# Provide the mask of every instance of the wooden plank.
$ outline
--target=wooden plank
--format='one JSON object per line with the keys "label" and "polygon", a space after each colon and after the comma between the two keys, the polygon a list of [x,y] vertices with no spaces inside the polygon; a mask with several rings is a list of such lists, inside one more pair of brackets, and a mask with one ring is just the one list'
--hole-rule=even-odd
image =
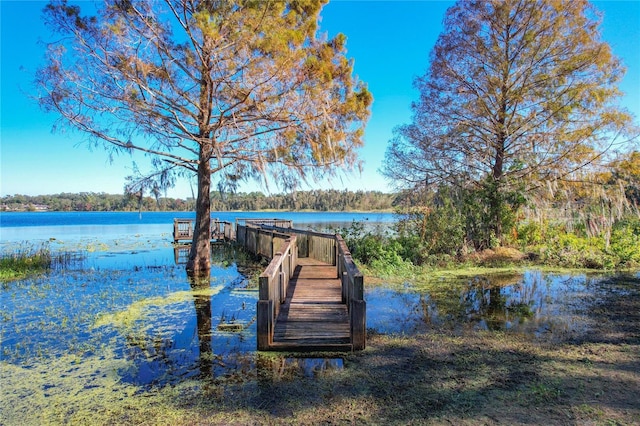
{"label": "wooden plank", "polygon": [[[350,351],[356,349],[364,349],[366,340],[366,305],[363,299],[363,277],[353,262],[344,242],[340,236],[295,229],[279,227],[283,225],[275,220],[244,221],[246,226],[242,226],[237,222],[237,240],[249,250],[273,260],[261,275],[260,300],[258,307],[258,350],[318,351]],[[219,229],[221,237],[226,237],[226,229]]]}
{"label": "wooden plank", "polygon": [[290,282],[286,301],[282,306],[275,325],[271,350],[351,350],[349,315],[346,305],[342,303],[342,290],[341,281],[336,278],[337,272],[336,267],[310,258],[300,259]]}
{"label": "wooden plank", "polygon": [[284,342],[275,342],[269,347],[270,351],[302,352],[347,352],[352,350],[352,345],[349,343],[324,343],[306,342],[302,345],[295,343],[292,344]]}
{"label": "wooden plank", "polygon": [[366,302],[363,300],[352,300],[350,309],[351,319],[350,324],[351,330],[350,328],[351,341],[354,350],[364,350],[366,345]]}

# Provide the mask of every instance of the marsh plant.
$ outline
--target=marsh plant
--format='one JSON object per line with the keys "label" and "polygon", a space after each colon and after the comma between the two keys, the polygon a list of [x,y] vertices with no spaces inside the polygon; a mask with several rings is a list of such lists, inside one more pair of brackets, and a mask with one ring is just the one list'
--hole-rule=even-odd
{"label": "marsh plant", "polygon": [[29,275],[41,273],[51,270],[63,269],[82,262],[84,256],[76,252],[70,252],[66,251],[58,252],[53,252],[47,242],[36,245],[28,242],[24,242],[14,247],[11,251],[5,252],[0,255],[0,280],[4,283],[23,278]]}

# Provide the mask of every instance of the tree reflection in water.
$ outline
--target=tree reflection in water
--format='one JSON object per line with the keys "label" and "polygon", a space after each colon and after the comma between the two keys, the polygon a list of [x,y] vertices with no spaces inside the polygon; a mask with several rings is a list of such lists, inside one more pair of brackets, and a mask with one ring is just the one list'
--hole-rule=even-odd
{"label": "tree reflection in water", "polygon": [[[200,375],[204,378],[212,376],[213,368],[212,328],[211,296],[205,295],[195,291],[193,295],[193,299],[196,315],[196,326],[199,345],[199,361]],[[196,279],[190,279],[190,283],[193,290],[199,290],[209,288],[211,284],[210,277]]]}
{"label": "tree reflection in water", "polygon": [[582,330],[586,327],[587,318],[578,314],[591,299],[586,296],[588,287],[592,285],[592,279],[581,275],[574,276],[549,274],[538,271],[529,271],[523,274],[479,276],[471,279],[446,280],[425,284],[407,285],[401,291],[382,287],[369,289],[366,295],[368,306],[368,327],[372,332],[387,333],[409,333],[442,327],[448,328],[469,327],[479,330],[495,330],[520,332],[538,336],[548,333],[569,333]]}

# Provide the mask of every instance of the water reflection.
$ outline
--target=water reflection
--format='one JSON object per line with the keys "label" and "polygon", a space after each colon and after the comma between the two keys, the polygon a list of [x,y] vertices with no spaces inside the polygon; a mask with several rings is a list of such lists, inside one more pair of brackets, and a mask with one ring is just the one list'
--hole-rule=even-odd
{"label": "water reflection", "polygon": [[129,368],[121,373],[124,381],[142,385],[175,383],[186,378],[195,377],[210,380],[231,376],[251,368],[252,363],[250,354],[255,348],[255,303],[258,293],[246,289],[246,278],[239,273],[235,265],[224,266],[215,265],[210,278],[188,281],[189,290],[172,294],[161,300],[144,305],[144,314],[128,328],[119,330],[124,338],[124,354],[131,363]]}
{"label": "water reflection", "polygon": [[588,325],[586,319],[576,313],[593,301],[592,279],[585,276],[566,276],[547,274],[537,271],[531,271],[523,274],[487,276],[455,281],[445,281],[431,285],[421,291],[411,290],[410,285],[401,291],[380,287],[369,290],[366,295],[368,306],[368,327],[377,333],[414,333],[436,327],[470,327],[480,330],[496,330],[526,333],[539,337],[549,333],[556,335],[583,332]]}
{"label": "water reflection", "polygon": [[[502,330],[510,328],[515,323],[520,323],[533,315],[532,308],[534,302],[530,296],[536,291],[526,291],[535,287],[535,282],[530,286],[523,285],[523,275],[509,275],[505,276],[478,277],[469,281],[467,290],[461,295],[461,306],[464,310],[468,321],[475,322],[477,327],[490,330]],[[508,289],[513,289],[510,295]]]}
{"label": "water reflection", "polygon": [[[344,368],[343,358],[302,358],[256,353],[255,308],[258,295],[247,277],[256,276],[265,265],[254,271],[237,259],[243,256],[230,245],[212,247],[212,267],[210,280],[190,283],[181,264],[188,255],[188,246],[176,247],[172,245],[170,220],[167,224],[146,226],[140,229],[122,226],[75,228],[61,226],[2,229],[1,249],[24,239],[47,240],[54,250],[82,252],[85,259],[81,267],[56,269],[46,274],[0,287],[0,334],[2,338],[2,363],[27,369],[37,365],[51,365],[51,384],[46,393],[67,397],[70,391],[57,380],[68,374],[70,368],[85,368],[87,372],[80,388],[94,386],[93,377],[108,370],[117,372],[117,381],[135,384],[142,393],[151,386],[173,384],[192,379],[204,384],[255,381],[267,400],[273,397],[273,388],[259,384],[329,375]],[[560,275],[533,271],[522,274],[484,277],[456,281],[445,280],[433,283],[412,283],[401,289],[389,286],[366,287],[368,332],[411,334],[417,332],[458,328],[526,333],[534,337],[555,338],[597,329],[597,325],[589,322],[600,301],[613,291],[631,291],[626,287],[617,287],[599,277]],[[42,392],[35,384],[34,396]],[[636,290],[638,275],[631,284]],[[54,358],[65,362],[48,362]]]}
{"label": "water reflection", "polygon": [[188,261],[189,256],[190,252],[190,245],[182,244],[174,244],[174,263],[177,265],[185,265]]}
{"label": "water reflection", "polygon": [[[257,292],[248,278],[258,273],[237,260],[242,255],[231,245],[212,246],[213,266],[210,279],[203,282],[189,282],[182,266],[173,264],[182,257],[175,252],[182,249],[164,240],[150,245],[136,237],[129,240],[119,239],[107,245],[96,239],[79,245],[87,254],[83,270],[55,270],[44,276],[10,284],[0,292],[2,347],[3,362],[27,366],[47,358],[75,354],[80,358],[91,356],[107,348],[128,366],[118,371],[123,381],[144,386],[179,382],[187,378],[240,381],[258,377],[262,380],[282,380],[288,377],[313,377],[342,369],[342,359],[275,357],[263,357],[255,353],[255,309]],[[603,277],[569,276],[531,271],[523,274],[482,277],[457,281],[444,280],[433,283],[412,283],[401,289],[389,286],[366,287],[368,331],[372,332],[409,334],[437,329],[463,327],[479,330],[498,330],[530,334],[536,337],[560,337],[587,330],[592,303],[611,289],[609,285],[599,288],[597,282]],[[89,242],[94,250],[86,251]]]}
{"label": "water reflection", "polygon": [[343,358],[309,358],[274,356],[258,356],[256,360],[256,366],[258,378],[262,382],[270,383],[276,381],[289,380],[300,377],[316,377],[338,371],[342,370],[344,366]]}
{"label": "water reflection", "polygon": [[[193,299],[196,315],[196,323],[197,335],[199,343],[199,366],[201,377],[211,377],[213,367],[212,328],[211,330],[212,322],[211,297],[194,292]],[[211,287],[210,278],[204,279],[191,279],[191,287],[196,290]]]}

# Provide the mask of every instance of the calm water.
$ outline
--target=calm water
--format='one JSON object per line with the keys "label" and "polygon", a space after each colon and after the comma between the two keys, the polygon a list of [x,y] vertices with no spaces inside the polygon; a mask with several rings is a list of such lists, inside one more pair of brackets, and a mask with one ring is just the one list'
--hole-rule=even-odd
{"label": "calm water", "polygon": [[[108,356],[125,362],[126,366],[118,370],[121,380],[143,386],[168,383],[199,375],[218,377],[245,367],[247,356],[255,351],[255,310],[257,291],[251,279],[258,271],[252,271],[234,261],[235,253],[222,247],[215,248],[213,254],[214,264],[209,283],[192,283],[188,279],[172,241],[173,218],[178,217],[194,217],[194,214],[165,212],[121,213],[68,213],[46,212],[42,213],[0,213],[0,251],[9,252],[27,244],[46,244],[54,251],[77,253],[83,259],[62,269],[52,271],[45,276],[7,284],[0,290],[2,361],[25,367],[47,360],[74,355],[80,359]],[[222,220],[234,221],[238,218],[281,218],[293,220],[296,227],[322,229],[349,226],[354,221],[383,225],[394,221],[393,215],[385,213],[306,213],[220,212],[212,215]],[[335,368],[341,361],[311,360],[304,362],[289,360],[287,364],[299,365],[308,374],[316,369]]]}
{"label": "calm water", "polygon": [[464,327],[479,330],[498,330],[528,334],[535,337],[550,337],[554,339],[571,338],[587,331],[591,324],[584,312],[587,307],[599,299],[601,276],[572,275],[545,273],[538,271],[529,271],[523,274],[504,276],[480,277],[472,279],[443,281],[431,284],[427,290],[418,291],[408,285],[404,291],[382,287],[370,288],[367,293],[367,318],[374,318],[371,324],[377,332],[410,334],[427,331],[431,329]]}
{"label": "calm water", "polygon": [[[108,267],[166,265],[174,261],[172,242],[173,218],[194,218],[196,213],[190,212],[9,212],[0,215],[0,252],[10,251],[14,249],[17,243],[26,242],[33,244],[48,243],[53,250],[69,251],[83,250],[88,253],[89,267]],[[212,217],[234,223],[237,218],[276,218],[292,220],[295,227],[322,230],[333,228],[348,227],[355,221],[383,226],[396,220],[392,213],[358,213],[284,212],[213,212]]]}
{"label": "calm water", "polygon": [[[7,241],[23,240],[27,238],[44,238],[64,236],[70,236],[134,234],[155,235],[171,232],[174,218],[195,218],[195,213],[190,212],[30,212],[2,212],[0,216],[0,240]],[[395,220],[393,213],[353,213],[337,212],[333,213],[309,212],[212,212],[212,217],[226,221],[234,222],[238,218],[275,218],[292,220],[295,227],[315,227],[313,228],[348,226],[354,221],[369,223],[389,223]]]}
{"label": "calm water", "polygon": [[[70,360],[91,370],[96,365],[109,364],[120,383],[128,383],[143,388],[195,378],[227,377],[255,369],[255,307],[258,295],[255,289],[255,270],[247,270],[238,253],[221,246],[213,251],[214,265],[209,282],[192,283],[187,279],[183,265],[177,263],[171,235],[173,218],[187,214],[164,213],[57,213],[2,213],[0,244],[5,252],[26,241],[48,243],[53,250],[72,251],[82,256],[82,260],[43,276],[6,284],[0,289],[1,365],[30,368],[44,361]],[[531,271],[520,275],[407,284],[401,288],[384,285],[366,287],[367,325],[369,333],[394,333],[409,334],[441,328],[465,328],[525,333],[534,338],[563,338],[587,332],[592,326],[586,313],[603,291],[602,277],[551,274]],[[348,226],[354,220],[387,225],[393,221],[393,214],[341,213],[225,213],[218,214],[219,219],[234,221],[237,216],[292,219],[297,227]],[[301,368],[306,376],[317,370],[342,368],[341,360],[287,360],[282,362]],[[48,392],[56,392],[53,384]]]}

